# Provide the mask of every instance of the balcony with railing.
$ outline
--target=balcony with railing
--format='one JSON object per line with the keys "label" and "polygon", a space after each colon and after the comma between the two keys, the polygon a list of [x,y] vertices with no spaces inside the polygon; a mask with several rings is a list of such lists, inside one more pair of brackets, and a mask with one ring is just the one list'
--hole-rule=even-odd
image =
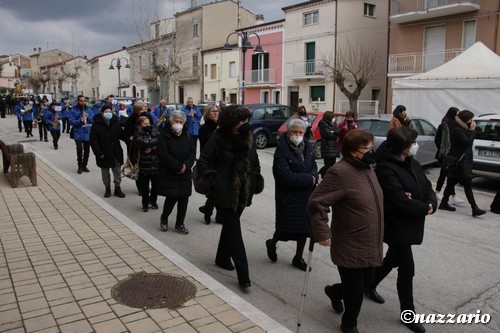
{"label": "balcony with railing", "polygon": [[285,69],[286,77],[296,80],[313,79],[318,78],[322,78],[324,79],[327,74],[327,70],[323,64],[322,60],[317,59],[315,60],[311,60],[295,62],[285,63]]}
{"label": "balcony with railing", "polygon": [[463,52],[462,49],[451,49],[446,51],[436,52],[406,53],[404,54],[394,54],[389,56],[389,65],[388,74],[407,74],[407,75],[426,72],[439,66],[451,60]]}
{"label": "balcony with railing", "polygon": [[249,87],[250,86],[265,86],[276,85],[276,69],[259,69],[257,70],[251,70],[245,71],[245,86]]}
{"label": "balcony with railing", "polygon": [[397,23],[404,23],[430,19],[470,12],[480,10],[480,0],[391,0],[390,15],[390,21]]}

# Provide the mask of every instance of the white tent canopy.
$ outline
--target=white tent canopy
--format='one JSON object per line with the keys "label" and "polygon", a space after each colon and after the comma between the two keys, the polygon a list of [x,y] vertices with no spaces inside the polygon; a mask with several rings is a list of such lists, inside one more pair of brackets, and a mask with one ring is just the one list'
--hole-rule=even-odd
{"label": "white tent canopy", "polygon": [[454,106],[460,109],[469,109],[477,115],[488,113],[498,113],[500,104],[500,57],[480,42],[477,42],[463,53],[450,61],[430,71],[401,79],[393,79],[392,83],[393,93],[393,108],[400,104],[405,105],[410,116],[424,117],[437,126],[450,106]]}

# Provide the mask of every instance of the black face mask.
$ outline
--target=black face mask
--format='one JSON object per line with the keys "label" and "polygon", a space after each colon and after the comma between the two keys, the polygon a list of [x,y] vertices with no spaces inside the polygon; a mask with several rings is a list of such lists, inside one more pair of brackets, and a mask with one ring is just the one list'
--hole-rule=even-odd
{"label": "black face mask", "polygon": [[152,130],[152,129],[151,125],[147,125],[143,127],[143,130],[147,132],[151,132]]}
{"label": "black face mask", "polygon": [[346,120],[347,124],[351,125],[350,124],[354,121],[352,120]]}
{"label": "black face mask", "polygon": [[240,136],[245,137],[249,134],[250,130],[250,128],[248,122],[243,124],[237,129],[240,135]]}
{"label": "black face mask", "polygon": [[362,162],[368,165],[374,164],[376,161],[375,162],[375,157],[376,155],[374,150],[370,150],[363,155]]}
{"label": "black face mask", "polygon": [[306,116],[306,112],[299,112],[299,115],[302,116]]}

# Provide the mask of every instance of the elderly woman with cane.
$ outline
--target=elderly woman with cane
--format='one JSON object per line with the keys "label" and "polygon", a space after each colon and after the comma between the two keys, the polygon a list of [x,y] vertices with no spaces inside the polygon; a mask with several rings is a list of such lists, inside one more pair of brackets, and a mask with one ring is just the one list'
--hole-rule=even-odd
{"label": "elderly woman with cane", "polygon": [[[330,246],[331,259],[338,269],[341,282],[324,288],[326,295],[330,298],[333,309],[339,313],[345,311],[342,317],[341,330],[345,333],[357,333],[357,320],[363,300],[363,290],[372,280],[375,274],[376,267],[381,265],[383,249],[382,243],[384,214],[383,207],[383,194],[372,165],[375,161],[375,155],[373,149],[373,135],[361,129],[354,129],[345,136],[341,150],[343,159],[330,168],[327,172],[323,180],[310,196],[308,205],[311,222],[311,230],[314,238],[321,246]],[[330,208],[333,212],[330,228],[328,225]]]}

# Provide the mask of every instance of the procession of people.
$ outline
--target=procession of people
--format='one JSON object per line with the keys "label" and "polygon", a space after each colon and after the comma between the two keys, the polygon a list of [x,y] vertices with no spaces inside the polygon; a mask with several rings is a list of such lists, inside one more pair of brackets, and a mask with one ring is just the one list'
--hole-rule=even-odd
{"label": "procession of people", "polygon": [[[439,137],[437,158],[440,164],[445,154],[451,154],[459,161],[456,170],[442,166],[436,192],[415,157],[418,153],[417,132],[410,128],[411,120],[404,106],[398,105],[385,140],[375,152],[373,135],[358,127],[355,112],[348,112],[344,121],[337,125],[331,112],[326,112],[320,125],[325,166],[319,172],[309,139],[305,108],[286,122],[286,131],[278,140],[272,167],[275,187],[275,230],[269,239],[263,241],[263,250],[271,262],[278,261],[278,242],[296,241],[296,252],[290,264],[303,271],[309,271],[303,255],[307,238],[312,236],[320,245],[330,247],[332,263],[337,266],[340,279],[323,289],[335,313],[343,313],[340,328],[342,332],[355,333],[364,295],[378,304],[386,302],[376,289],[397,266],[397,289],[401,313],[408,310],[415,311],[413,280],[415,273],[412,246],[423,242],[425,218],[438,210],[455,211],[447,202],[455,196],[455,185],[462,184],[474,218],[487,212],[478,207],[472,192],[471,147],[476,131],[473,112],[452,107],[444,118]],[[247,207],[251,207],[253,196],[262,192],[264,185],[259,158],[248,123],[252,113],[242,105],[208,104],[202,113],[190,97],[182,110],[169,110],[163,100],[151,110],[147,104],[135,101],[127,111],[128,119],[122,124],[113,105],[106,101],[99,105],[80,95],[72,105],[67,99],[50,103],[44,98],[20,98],[13,108],[19,132],[25,131],[26,138],[33,137],[33,128],[39,128],[39,141],[48,141],[47,133],[51,134],[53,147],[56,151],[61,143],[68,144],[64,134],[74,141],[76,150],[76,173],[93,172],[90,151],[94,153],[96,170],[100,168],[105,198],[111,197],[111,179],[114,186],[114,197],[126,198],[121,188],[123,166],[127,163],[136,169],[130,178],[135,179],[140,197],[136,203],[143,213],[158,208],[158,195],[165,198],[158,222],[159,230],[165,232],[172,230],[187,236],[190,221],[186,221],[193,180],[192,170],[195,164],[200,175],[215,176],[204,205],[198,208],[206,224],[210,224],[212,215],[216,210],[216,221],[222,225],[217,251],[214,255],[215,265],[224,270],[235,271],[240,288],[246,290],[252,286],[247,254],[242,234],[241,217]],[[417,323],[404,324],[413,332],[425,332],[425,327]],[[439,193],[447,178],[447,183],[442,199]],[[384,257],[382,243],[389,245]],[[5,100],[2,95],[0,108],[4,108]],[[169,219],[175,221],[169,230]],[[2,111],[2,117],[9,113]]]}

